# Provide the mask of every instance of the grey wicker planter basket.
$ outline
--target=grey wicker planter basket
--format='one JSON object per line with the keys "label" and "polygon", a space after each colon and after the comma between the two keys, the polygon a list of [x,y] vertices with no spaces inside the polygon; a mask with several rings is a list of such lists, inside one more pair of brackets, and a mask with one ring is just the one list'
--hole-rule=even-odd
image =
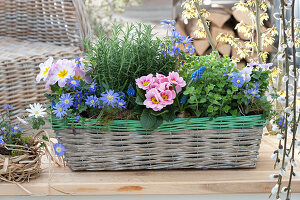
{"label": "grey wicker planter basket", "polygon": [[[139,124],[139,121],[121,121],[123,120],[114,121],[109,125],[100,125],[90,119],[90,124],[83,126],[75,123],[75,129],[67,128],[70,125],[64,125],[60,119],[52,119],[52,125],[60,142],[64,144],[66,148],[65,158],[69,167],[73,170],[131,170],[154,169],[181,169],[185,168],[196,169],[250,168],[256,167],[258,152],[265,122],[259,114],[255,116],[237,117],[222,117],[211,120],[207,118],[187,119],[177,119],[172,122],[166,122],[158,129],[153,132],[149,132],[143,131]],[[179,131],[169,131],[170,127],[173,129]],[[74,136],[74,129],[76,133]]]}

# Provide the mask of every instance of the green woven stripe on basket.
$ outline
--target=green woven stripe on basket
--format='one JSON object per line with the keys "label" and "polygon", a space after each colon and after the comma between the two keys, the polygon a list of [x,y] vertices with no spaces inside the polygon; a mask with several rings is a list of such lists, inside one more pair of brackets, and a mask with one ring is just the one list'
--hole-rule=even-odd
{"label": "green woven stripe on basket", "polygon": [[50,119],[52,126],[53,130],[65,129],[72,126],[72,123],[75,129],[86,129],[94,131],[103,131],[126,132],[137,132],[141,133],[146,132],[170,132],[192,130],[217,130],[238,129],[261,128],[265,127],[266,121],[261,115],[253,115],[249,116],[242,116],[236,117],[230,116],[218,117],[211,120],[210,118],[178,118],[171,122],[165,122],[157,129],[153,131],[147,131],[144,129],[142,127],[139,120],[116,120],[112,121],[108,124],[101,124],[97,121],[93,119],[88,119],[84,125],[74,122],[74,119],[70,118],[68,123],[66,124],[60,119],[55,117]]}

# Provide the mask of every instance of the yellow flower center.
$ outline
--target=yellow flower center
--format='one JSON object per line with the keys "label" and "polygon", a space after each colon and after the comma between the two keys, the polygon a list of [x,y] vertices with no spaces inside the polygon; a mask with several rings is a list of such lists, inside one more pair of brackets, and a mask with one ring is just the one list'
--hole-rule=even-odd
{"label": "yellow flower center", "polygon": [[58,111],[61,112],[62,112],[63,109],[62,108],[58,108]]}
{"label": "yellow flower center", "polygon": [[17,128],[15,125],[14,130],[18,130],[18,126]]}
{"label": "yellow flower center", "polygon": [[187,40],[183,40],[182,44],[183,43],[187,43]]}
{"label": "yellow flower center", "polygon": [[144,81],[143,84],[145,86],[147,86],[149,83],[149,81]]}
{"label": "yellow flower center", "polygon": [[121,102],[117,103],[121,106],[123,106],[123,103]]}
{"label": "yellow flower center", "polygon": [[64,78],[68,75],[68,71],[64,69],[61,71],[60,72],[58,75],[58,77],[63,78]]}
{"label": "yellow flower center", "polygon": [[76,85],[76,81],[74,79],[73,81],[72,79],[71,84]]}
{"label": "yellow flower center", "polygon": [[76,64],[79,64],[79,61],[76,61]]}
{"label": "yellow flower center", "polygon": [[233,73],[228,73],[228,76],[233,76]]}
{"label": "yellow flower center", "polygon": [[169,98],[168,97],[167,95],[162,95],[163,100],[165,101]]}
{"label": "yellow flower center", "polygon": [[73,80],[74,79],[79,81],[84,79],[80,76],[82,75],[79,75],[75,76],[77,75],[73,76]]}
{"label": "yellow flower center", "polygon": [[45,69],[43,73],[43,75],[47,74],[47,73],[49,70],[51,66],[50,66],[46,68]]}
{"label": "yellow flower center", "polygon": [[90,103],[93,104],[96,102],[93,100],[91,100]]}
{"label": "yellow flower center", "polygon": [[237,80],[237,83],[240,83],[240,80]]}
{"label": "yellow flower center", "polygon": [[35,110],[34,112],[35,114],[39,114],[39,110]]}
{"label": "yellow flower center", "polygon": [[80,97],[80,94],[77,94],[77,97]]}
{"label": "yellow flower center", "polygon": [[152,97],[152,102],[155,104],[159,103],[157,99],[154,97]]}
{"label": "yellow flower center", "polygon": [[91,85],[91,88],[94,89],[94,85]]}
{"label": "yellow flower center", "polygon": [[65,104],[69,104],[69,100],[67,98],[64,102]]}
{"label": "yellow flower center", "polygon": [[61,148],[59,147],[57,147],[56,150],[58,153],[61,152]]}
{"label": "yellow flower center", "polygon": [[253,91],[252,93],[254,96],[255,92],[255,91]]}
{"label": "yellow flower center", "polygon": [[107,100],[110,101],[112,101],[113,100],[113,96],[109,94],[107,96]]}

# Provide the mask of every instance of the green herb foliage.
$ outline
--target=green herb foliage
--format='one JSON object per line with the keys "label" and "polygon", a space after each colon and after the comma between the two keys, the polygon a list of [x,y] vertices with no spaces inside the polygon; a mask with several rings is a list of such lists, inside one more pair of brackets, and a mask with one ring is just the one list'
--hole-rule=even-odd
{"label": "green herb foliage", "polygon": [[176,71],[176,58],[165,54],[161,47],[161,42],[159,39],[155,39],[150,25],[139,24],[137,25],[130,24],[125,27],[118,25],[114,25],[112,37],[105,35],[103,28],[99,28],[98,42],[94,43],[87,41],[86,44],[88,61],[90,61],[92,70],[88,73],[97,84],[116,91],[124,91],[128,88],[129,84],[135,85],[135,79],[145,75],[158,73],[167,74],[171,71]]}

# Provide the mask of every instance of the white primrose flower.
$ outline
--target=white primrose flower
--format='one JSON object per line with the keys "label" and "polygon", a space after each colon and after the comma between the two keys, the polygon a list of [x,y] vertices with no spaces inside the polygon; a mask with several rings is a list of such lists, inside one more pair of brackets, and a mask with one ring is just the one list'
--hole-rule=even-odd
{"label": "white primrose flower", "polygon": [[35,104],[31,104],[29,105],[30,109],[26,109],[26,111],[28,111],[30,113],[29,116],[30,117],[34,116],[36,118],[40,117],[44,117],[46,114],[46,109],[42,107],[42,105],[38,103],[33,103]]}
{"label": "white primrose flower", "polygon": [[47,79],[48,75],[51,70],[53,62],[53,57],[49,57],[49,59],[43,63],[42,62],[39,66],[40,70],[40,73],[37,75],[36,80],[39,83],[42,78],[45,81]]}
{"label": "white primrose flower", "polygon": [[277,193],[279,186],[277,183],[272,189],[271,192],[273,195]]}

